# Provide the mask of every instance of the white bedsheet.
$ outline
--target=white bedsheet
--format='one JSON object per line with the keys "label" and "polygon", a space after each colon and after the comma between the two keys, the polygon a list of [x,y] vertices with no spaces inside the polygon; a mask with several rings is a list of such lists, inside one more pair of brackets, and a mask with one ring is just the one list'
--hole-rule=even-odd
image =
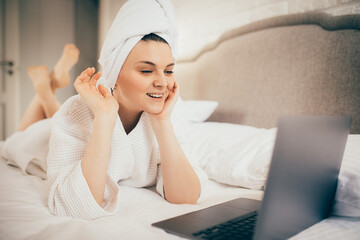
{"label": "white bedsheet", "polygon": [[262,191],[249,190],[227,186],[215,183],[209,185],[212,193],[222,192],[220,196],[212,197],[199,205],[174,205],[169,203],[156,193],[154,189],[135,188],[120,186],[119,201],[119,208],[115,216],[102,218],[93,221],[89,221],[67,217],[58,217],[50,214],[47,207],[47,199],[48,189],[47,182],[35,176],[25,175],[19,169],[7,165],[1,159],[0,164],[0,194],[1,198],[0,203],[0,233],[1,239],[22,239],[26,238],[35,239],[150,239],[177,239],[176,236],[170,235],[159,229],[151,227],[151,223],[199,209],[241,196],[257,199],[261,199]]}
{"label": "white bedsheet", "polygon": [[[151,223],[200,209],[239,197],[246,197],[256,199],[261,199],[262,191],[244,189],[221,184],[215,182],[211,182],[208,189],[210,193],[207,200],[198,205],[174,205],[167,202],[156,193],[153,188],[148,189],[142,188],[138,189],[129,187],[120,186],[119,197],[119,208],[116,215],[89,221],[67,217],[58,217],[50,214],[47,207],[48,186],[46,180],[42,180],[38,177],[23,174],[20,169],[8,165],[1,159],[0,164],[0,239],[122,239],[180,239],[179,237],[169,234],[160,229],[152,227]],[[359,239],[360,233],[360,218],[347,218],[333,217],[319,223],[297,235],[293,239]]]}

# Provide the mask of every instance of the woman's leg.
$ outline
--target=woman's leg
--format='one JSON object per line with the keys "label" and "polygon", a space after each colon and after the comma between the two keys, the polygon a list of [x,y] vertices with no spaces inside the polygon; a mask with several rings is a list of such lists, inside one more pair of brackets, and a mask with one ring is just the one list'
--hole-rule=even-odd
{"label": "woman's leg", "polygon": [[59,88],[65,87],[69,84],[70,80],[69,72],[74,65],[78,62],[79,52],[78,48],[73,44],[66,44],[63,51],[62,55],[59,60],[54,67],[54,68],[50,75],[51,81],[51,86],[54,92]]}
{"label": "woman's leg", "polygon": [[56,98],[55,94],[57,89],[68,85],[70,81],[69,71],[78,61],[79,50],[72,44],[66,44],[63,53],[49,77],[48,66],[33,66],[28,68],[28,74],[33,83],[36,94],[26,111],[19,126],[18,130],[22,131],[32,124],[40,120],[52,117],[60,107],[61,105]]}
{"label": "woman's leg", "polygon": [[39,97],[36,95],[32,100],[27,109],[22,119],[18,128],[18,131],[22,131],[24,130],[33,123],[44,119],[46,118],[42,107],[40,103]]}
{"label": "woman's leg", "polygon": [[51,87],[50,78],[47,66],[29,66],[28,69],[28,75],[32,81],[35,89],[36,94],[33,99],[26,111],[19,126],[18,130],[22,131],[32,124],[40,120],[50,117],[59,109],[60,105],[55,96],[55,94]]}

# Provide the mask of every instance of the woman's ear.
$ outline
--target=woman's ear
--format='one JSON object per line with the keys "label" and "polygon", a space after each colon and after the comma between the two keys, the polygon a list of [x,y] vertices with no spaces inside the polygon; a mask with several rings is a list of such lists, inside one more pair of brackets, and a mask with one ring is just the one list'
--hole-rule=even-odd
{"label": "woman's ear", "polygon": [[116,92],[118,85],[116,82],[113,88],[111,88],[111,93],[115,98],[116,94],[117,90]]}

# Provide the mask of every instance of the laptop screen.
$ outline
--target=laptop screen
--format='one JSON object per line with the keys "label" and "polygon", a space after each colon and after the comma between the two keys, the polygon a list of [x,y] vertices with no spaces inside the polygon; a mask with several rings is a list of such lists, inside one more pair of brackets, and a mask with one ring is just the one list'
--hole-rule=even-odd
{"label": "laptop screen", "polygon": [[337,186],[337,179],[343,155],[351,121],[351,117],[325,117],[303,116],[284,117],[279,121],[277,137],[274,148],[273,155],[260,214],[257,224],[255,239],[286,239],[316,223],[328,217],[330,212]]}

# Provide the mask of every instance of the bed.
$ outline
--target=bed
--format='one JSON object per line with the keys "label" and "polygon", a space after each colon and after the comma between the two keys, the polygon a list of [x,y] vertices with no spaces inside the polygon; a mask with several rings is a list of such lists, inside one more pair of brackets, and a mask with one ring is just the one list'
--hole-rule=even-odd
{"label": "bed", "polygon": [[[154,187],[144,188],[135,188],[119,186],[119,208],[114,216],[101,218],[90,221],[50,215],[47,205],[48,185],[45,179],[8,164],[4,159],[0,161],[0,239],[181,239],[151,226],[152,223],[172,217],[197,210],[239,197],[245,197],[261,200],[263,193],[262,187],[266,178],[269,160],[276,132],[276,123],[281,115],[295,114],[330,115],[350,115],[354,118],[343,162],[333,216],[296,235],[292,239],[359,239],[360,233],[360,53],[360,15],[351,15],[336,17],[317,12],[312,13],[288,15],[257,22],[227,32],[216,42],[207,46],[194,58],[179,61],[176,67],[176,77],[181,89],[182,98],[174,111],[174,118],[180,120],[176,126],[177,131],[186,131],[194,152],[200,156],[200,164],[209,176],[206,199],[197,205],[174,205],[167,202],[157,194]],[[235,163],[253,167],[254,171],[237,177],[238,182],[234,183],[234,179],[218,177],[214,168],[224,163],[218,161],[225,148],[228,150],[247,149],[247,153],[233,152],[242,158]],[[248,153],[253,151],[258,153],[259,158],[254,159]],[[1,142],[0,148],[6,143]],[[247,145],[252,140],[253,145]]]}

